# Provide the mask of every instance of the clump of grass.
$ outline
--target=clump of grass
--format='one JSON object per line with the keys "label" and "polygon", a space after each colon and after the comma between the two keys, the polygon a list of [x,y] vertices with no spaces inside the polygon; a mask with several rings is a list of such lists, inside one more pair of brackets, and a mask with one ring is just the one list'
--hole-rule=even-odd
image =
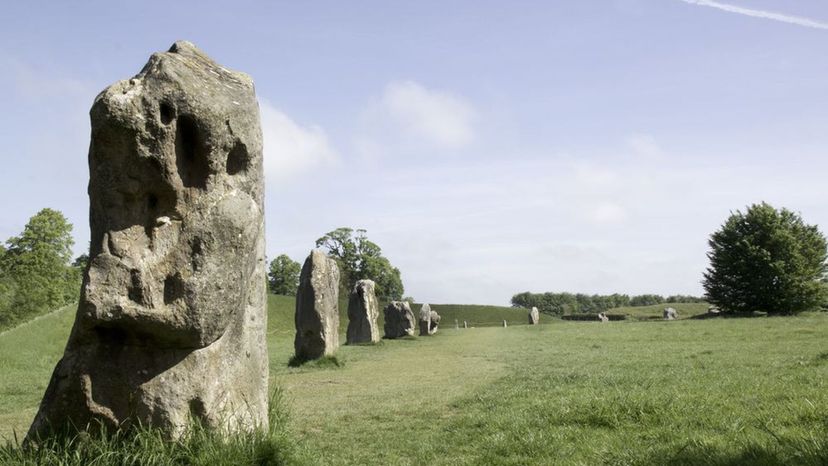
{"label": "clump of grass", "polygon": [[115,466],[250,465],[282,465],[302,463],[299,449],[288,427],[288,414],[280,390],[276,390],[271,397],[268,416],[270,425],[269,429],[229,435],[207,428],[195,422],[183,437],[176,441],[170,441],[162,430],[149,427],[137,427],[126,431],[92,434],[82,432],[69,435],[55,435],[32,444],[22,444],[17,440],[0,447],[0,464],[28,466],[43,465],[80,466],[84,465]]}

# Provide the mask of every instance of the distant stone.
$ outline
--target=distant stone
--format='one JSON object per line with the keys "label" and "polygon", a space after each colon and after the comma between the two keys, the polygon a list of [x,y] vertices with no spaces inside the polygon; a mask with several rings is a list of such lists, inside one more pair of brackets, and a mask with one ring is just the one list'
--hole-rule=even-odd
{"label": "distant stone", "polygon": [[603,312],[602,312],[598,314],[598,318],[602,323],[606,323],[609,322],[609,319],[607,315]]}
{"label": "distant stone", "polygon": [[349,326],[348,324],[346,344],[365,343],[377,343],[380,339],[379,330],[376,322],[379,314],[378,302],[375,293],[375,283],[370,280],[358,280],[350,293],[348,308]]}
{"label": "distant stone", "polygon": [[537,307],[532,307],[528,315],[529,324],[532,325],[537,325],[539,322],[539,312]]}
{"label": "distant stone", "polygon": [[268,427],[268,366],[266,310],[262,144],[259,108],[250,76],[221,66],[189,42],[179,41],[166,52],[154,53],[138,75],[111,85],[97,96],[91,109],[91,141],[89,149],[90,249],[74,326],[27,437],[34,442],[57,429],[105,428],[110,432],[140,424],[160,429],[173,439],[183,434],[193,421],[229,433]]}
{"label": "distant stone", "polygon": [[678,314],[677,310],[671,307],[669,307],[664,309],[663,314],[663,319],[666,320],[674,320],[678,318]]}
{"label": "distant stone", "polygon": [[414,335],[415,319],[414,315],[407,301],[393,301],[388,304],[384,310],[384,316],[385,320],[384,329],[385,338],[391,339],[398,338],[408,335]]}
{"label": "distant stone", "polygon": [[455,329],[459,329],[459,322],[456,318],[455,321]]}
{"label": "distant stone", "polygon": [[502,323],[503,328],[507,328],[508,326],[507,321],[505,320],[503,320]]}
{"label": "distant stone", "polygon": [[464,324],[463,325],[464,329],[468,329],[468,325],[467,321],[464,320]]}
{"label": "distant stone", "polygon": [[431,310],[430,305],[426,303],[421,307],[419,318],[419,322],[420,336],[427,336],[435,334],[437,331],[439,323],[441,318],[436,311]]}
{"label": "distant stone", "polygon": [[432,310],[430,314],[430,323],[429,330],[432,335],[436,333],[438,329],[439,324],[441,320],[441,317],[436,311]]}
{"label": "distant stone", "polygon": [[294,342],[295,356],[301,360],[310,360],[333,354],[339,346],[339,317],[338,304],[340,275],[336,262],[318,249],[314,249],[304,263],[300,276],[300,281],[296,298],[295,324],[296,332]]}

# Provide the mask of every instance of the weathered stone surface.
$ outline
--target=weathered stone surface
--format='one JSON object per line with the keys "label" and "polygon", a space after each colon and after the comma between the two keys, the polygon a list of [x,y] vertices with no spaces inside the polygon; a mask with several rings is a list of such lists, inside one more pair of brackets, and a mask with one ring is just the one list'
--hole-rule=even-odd
{"label": "weathered stone surface", "polygon": [[320,249],[314,249],[303,264],[296,300],[295,315],[295,326],[296,330],[294,342],[295,356],[301,360],[317,359],[325,355],[332,355],[339,346],[339,317],[338,304],[340,275],[336,261],[328,257]]}
{"label": "weathered stone surface", "polygon": [[423,336],[434,335],[437,331],[441,318],[436,311],[431,310],[430,305],[426,303],[422,307],[420,311],[419,322],[420,335]]}
{"label": "weathered stone surface", "polygon": [[113,84],[97,96],[90,112],[92,133],[89,151],[90,265],[84,276],[77,316],[62,359],[58,363],[27,437],[32,441],[70,423],[77,428],[104,426],[110,431],[138,423],[164,428],[173,438],[181,434],[195,417],[208,426],[233,432],[267,427],[268,379],[263,200],[262,146],[259,113],[252,80],[247,75],[221,67],[189,42],[176,42],[168,52],[153,54],[138,76]]}
{"label": "weathered stone surface", "polygon": [[532,307],[528,314],[528,323],[531,325],[537,325],[539,322],[539,312],[537,308],[538,307]]}
{"label": "weathered stone surface", "polygon": [[671,307],[669,307],[664,309],[663,314],[663,319],[666,320],[674,320],[678,318],[678,314],[677,310]]}
{"label": "weathered stone surface", "polygon": [[350,294],[349,300],[348,311],[349,323],[347,331],[347,344],[364,343],[377,343],[380,339],[379,330],[376,322],[379,314],[378,302],[375,293],[375,283],[370,280],[358,280]]}
{"label": "weathered stone surface", "polygon": [[384,310],[384,316],[385,320],[384,329],[385,338],[392,339],[414,334],[415,318],[408,302],[404,301],[391,301]]}

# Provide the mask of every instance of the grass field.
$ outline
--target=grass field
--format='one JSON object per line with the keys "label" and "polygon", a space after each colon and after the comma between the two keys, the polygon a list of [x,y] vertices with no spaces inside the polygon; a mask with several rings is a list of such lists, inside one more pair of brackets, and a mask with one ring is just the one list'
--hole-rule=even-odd
{"label": "grass field", "polygon": [[672,307],[678,311],[679,319],[683,319],[688,318],[706,313],[710,305],[707,303],[664,303],[658,305],[630,307],[622,307],[614,308],[608,311],[609,314],[626,314],[630,319],[639,320],[658,320],[663,318],[663,310],[667,307]]}
{"label": "grass field", "polygon": [[[454,330],[452,316],[474,314],[475,306],[433,306],[451,321],[434,337],[386,341],[374,346],[342,347],[337,356],[340,365],[311,363],[295,369],[286,365],[292,353],[293,300],[274,296],[270,302],[269,340],[272,385],[281,387],[290,413],[289,429],[300,446],[302,461],[312,464],[653,464],[828,464],[828,314],[813,314],[792,318],[684,320],[669,322],[626,321],[607,324],[550,320],[539,326],[483,327]],[[0,336],[0,436],[26,429],[65,342],[74,310],[68,309]],[[479,318],[484,323],[508,307]]]}

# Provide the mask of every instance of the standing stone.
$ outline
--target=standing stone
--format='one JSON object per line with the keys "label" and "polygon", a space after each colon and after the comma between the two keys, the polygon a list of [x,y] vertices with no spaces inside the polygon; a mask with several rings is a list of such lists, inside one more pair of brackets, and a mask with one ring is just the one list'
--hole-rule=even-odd
{"label": "standing stone", "polygon": [[422,307],[420,312],[419,321],[420,336],[427,336],[435,334],[437,332],[439,323],[441,318],[436,311],[431,310],[430,305],[426,303]]}
{"label": "standing stone", "polygon": [[437,334],[439,324],[441,320],[441,316],[435,311],[433,309],[430,313],[429,335]]}
{"label": "standing stone", "polygon": [[316,359],[334,353],[339,346],[339,312],[338,303],[340,274],[335,260],[328,257],[320,249],[314,249],[309,255],[302,268],[295,306],[295,326],[296,330],[294,342],[295,355],[300,361]]}
{"label": "standing stone", "polygon": [[402,337],[407,335],[414,336],[415,318],[407,301],[392,301],[384,310],[385,323],[384,328],[385,338],[392,339]]}
{"label": "standing stone", "polygon": [[663,319],[666,320],[674,320],[678,318],[678,314],[677,310],[671,307],[669,307],[664,309],[663,314]]}
{"label": "standing stone", "polygon": [[262,145],[258,106],[251,77],[220,66],[189,42],[176,42],[167,52],[153,54],[138,76],[111,85],[96,97],[90,112],[89,184],[91,241],[89,266],[84,275],[77,315],[62,359],[58,362],[27,437],[34,442],[58,429],[106,428],[109,432],[139,424],[161,428],[172,438],[180,436],[194,418],[210,428],[236,433],[268,426],[268,354],[266,346],[266,309]]}
{"label": "standing stone", "polygon": [[503,328],[507,328],[508,326],[507,321],[505,320],[503,320],[502,324]]}
{"label": "standing stone", "polygon": [[347,331],[347,344],[364,343],[377,343],[380,339],[379,331],[377,325],[377,320],[379,312],[377,299],[375,295],[375,283],[370,280],[360,280],[356,282],[349,298],[348,311],[349,323]]}
{"label": "standing stone", "polygon": [[609,322],[609,318],[608,317],[605,313],[601,312],[602,313],[598,313],[598,320],[602,322],[602,323],[606,323]]}
{"label": "standing stone", "polygon": [[539,312],[537,308],[538,307],[532,307],[528,315],[529,324],[532,325],[537,325],[539,322]]}
{"label": "standing stone", "polygon": [[467,321],[464,320],[464,329],[468,329],[468,325]]}
{"label": "standing stone", "polygon": [[459,322],[456,318],[455,321],[455,329],[459,329]]}

